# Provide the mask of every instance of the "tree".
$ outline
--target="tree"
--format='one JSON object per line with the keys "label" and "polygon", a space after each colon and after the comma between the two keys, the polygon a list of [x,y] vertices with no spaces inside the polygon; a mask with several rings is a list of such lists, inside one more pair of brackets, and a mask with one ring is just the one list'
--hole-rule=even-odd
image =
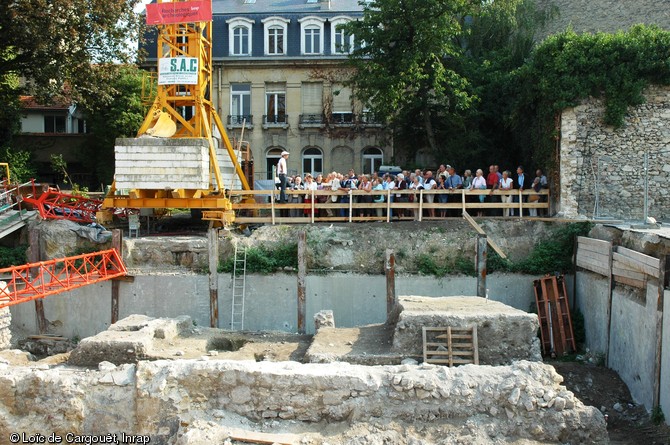
{"label": "tree", "polygon": [[114,78],[117,67],[114,62],[127,62],[135,59],[137,55],[129,42],[138,41],[142,34],[142,16],[134,12],[133,8],[141,0],[6,0],[0,3],[0,32],[3,37],[3,49],[0,55],[0,80],[12,75],[21,76],[30,80],[30,88],[42,103],[48,103],[50,99],[66,92],[73,101],[88,107],[93,102],[110,100],[108,81]]}
{"label": "tree", "polygon": [[393,130],[396,151],[407,153],[409,159],[419,149],[427,147],[433,156],[463,165],[476,162],[480,163],[501,146],[509,147],[512,158],[516,151],[505,120],[508,95],[507,75],[524,63],[534,45],[535,33],[548,13],[536,10],[534,0],[376,0],[366,6],[362,20],[349,24],[348,29],[362,45],[353,51],[350,59],[357,71],[352,80],[356,95]]}
{"label": "tree", "polygon": [[112,91],[111,100],[107,106],[91,110],[87,114],[87,121],[91,134],[91,143],[83,159],[86,159],[86,165],[95,172],[98,180],[106,184],[111,183],[114,171],[114,153],[115,139],[119,137],[135,137],[135,136],[145,117],[147,109],[142,102],[142,83],[144,72],[132,64],[119,67],[119,74],[109,85]]}

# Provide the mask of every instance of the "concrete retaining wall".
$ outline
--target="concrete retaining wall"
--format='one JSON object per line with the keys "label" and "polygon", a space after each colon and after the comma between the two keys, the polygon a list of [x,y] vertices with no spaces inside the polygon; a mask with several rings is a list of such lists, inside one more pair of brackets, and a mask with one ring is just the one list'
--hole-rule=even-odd
{"label": "concrete retaining wall", "polygon": [[660,405],[666,417],[666,423],[670,424],[670,391],[667,389],[670,388],[670,291],[666,290],[664,293],[663,329],[662,346],[661,375],[661,384]]}
{"label": "concrete retaining wall", "polygon": [[[154,317],[175,317],[188,314],[199,326],[209,326],[209,293],[207,276],[194,274],[136,275],[133,283],[120,283],[119,318],[134,314],[142,314]],[[308,276],[306,280],[307,300],[307,319],[311,320],[313,314],[324,309],[333,309],[337,327],[351,327],[386,321],[386,289],[384,276],[336,273],[323,276],[319,275]],[[51,330],[61,336],[85,338],[109,328],[111,313],[111,283],[101,283],[47,298],[44,302],[46,318],[51,322]],[[250,330],[279,330],[293,332],[297,331],[297,277],[289,274],[248,275],[244,327]],[[396,295],[449,296],[474,295],[476,290],[476,278],[463,276],[438,278],[412,275],[396,277]],[[494,274],[488,276],[489,295],[492,300],[499,301],[520,310],[528,311],[534,299],[532,282],[536,277],[524,275]],[[219,328],[230,328],[232,296],[230,274],[219,276]],[[34,305],[24,304],[12,307],[13,327],[18,333],[37,333]],[[308,333],[313,333],[313,323],[307,323]]]}
{"label": "concrete retaining wall", "polygon": [[[612,292],[612,300],[610,338],[607,338],[607,308],[609,304],[607,290],[607,278],[594,273],[581,271],[577,273],[576,304],[585,316],[586,345],[593,353],[608,353],[608,366],[617,372],[628,387],[634,400],[649,409],[653,406],[656,353],[656,331],[658,284],[656,280],[650,278],[645,289],[637,289],[619,284],[615,285]],[[670,305],[666,301],[664,314],[663,351],[661,364],[662,378],[661,388],[670,388],[670,332],[670,317],[667,312]],[[670,409],[670,393],[661,389],[662,403]]]}

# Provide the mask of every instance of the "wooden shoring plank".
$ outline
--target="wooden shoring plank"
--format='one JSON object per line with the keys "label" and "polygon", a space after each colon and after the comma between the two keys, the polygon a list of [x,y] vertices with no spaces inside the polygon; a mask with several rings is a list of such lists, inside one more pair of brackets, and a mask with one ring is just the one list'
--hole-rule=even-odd
{"label": "wooden shoring plank", "polygon": [[583,245],[591,245],[593,246],[600,247],[603,249],[608,249],[612,246],[611,242],[597,239],[580,236],[578,237],[577,238],[578,244]]}
{"label": "wooden shoring plank", "polygon": [[634,287],[643,289],[646,288],[646,282],[644,281],[635,280],[630,278],[614,275],[613,276],[614,281],[619,283],[628,285]]}
{"label": "wooden shoring plank", "polygon": [[[463,216],[480,235],[486,235],[485,231],[479,226],[475,220],[471,217],[467,211],[463,212]],[[507,259],[507,257],[500,247],[487,235],[487,242],[502,259]]]}
{"label": "wooden shoring plank", "polygon": [[599,274],[605,276],[609,276],[610,272],[607,267],[582,259],[578,258],[577,262],[577,266]]}
{"label": "wooden shoring plank", "polygon": [[[451,335],[451,327],[448,327],[447,329],[448,339],[447,338],[448,346],[448,350],[450,353],[452,352]],[[453,356],[454,355],[450,354],[448,358],[450,367],[453,366]]]}
{"label": "wooden shoring plank", "polygon": [[653,266],[644,261],[640,261],[638,257],[635,257],[623,254],[617,251],[613,253],[613,257],[616,263],[620,263],[624,264],[630,268],[638,270],[654,277],[658,276],[660,271],[659,267]]}
{"label": "wooden shoring plank", "polygon": [[[617,253],[635,259],[656,269],[660,270],[660,260],[651,256],[643,254],[639,252],[619,246],[617,248]],[[658,275],[658,273],[655,274]]]}
{"label": "wooden shoring plank", "polygon": [[229,435],[230,439],[237,441],[260,444],[267,444],[294,445],[298,443],[299,437],[293,434],[288,434],[266,433],[249,431],[236,428],[230,428]]}
{"label": "wooden shoring plank", "polygon": [[643,282],[647,282],[647,276],[645,273],[623,268],[618,267],[615,265],[612,269],[612,274],[616,276],[628,278]]}
{"label": "wooden shoring plank", "polygon": [[591,252],[596,254],[600,254],[605,256],[609,256],[610,254],[610,249],[603,249],[599,247],[591,245],[586,245],[578,244],[578,251],[584,251]]}
{"label": "wooden shoring plank", "polygon": [[599,264],[607,265],[610,261],[610,255],[604,255],[601,253],[596,253],[588,250],[580,249],[577,252],[577,258],[580,258],[592,260]]}

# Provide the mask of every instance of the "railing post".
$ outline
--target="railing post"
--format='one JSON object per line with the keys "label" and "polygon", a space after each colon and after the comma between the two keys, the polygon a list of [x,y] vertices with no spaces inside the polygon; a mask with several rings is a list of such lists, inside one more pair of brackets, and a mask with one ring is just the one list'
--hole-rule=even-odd
{"label": "railing post", "polygon": [[297,287],[297,302],[298,332],[301,334],[305,334],[306,330],[305,322],[306,316],[306,288],[305,284],[306,268],[306,257],[305,253],[306,245],[306,231],[302,231],[298,233],[298,264]]}
{"label": "railing post", "polygon": [[484,234],[478,234],[476,240],[476,256],[477,278],[477,296],[484,298],[486,297],[486,287],[487,265],[487,236]]}
{"label": "railing post", "polygon": [[386,221],[387,223],[390,222],[391,206],[391,189],[387,189],[387,214]]}
{"label": "railing post", "polygon": [[523,215],[523,191],[521,190],[519,190],[519,218],[521,219]]}
{"label": "railing post", "polygon": [[462,205],[462,212],[466,212],[467,211],[466,206],[466,198],[465,189],[461,189]]}
{"label": "railing post", "polygon": [[270,195],[271,201],[271,224],[274,225],[275,225],[275,197],[276,187],[275,187]]}
{"label": "railing post", "polygon": [[419,195],[419,217],[418,221],[421,222],[422,220],[423,202],[423,189],[421,189]]}
{"label": "railing post", "polygon": [[348,190],[349,200],[349,221],[347,222],[351,223],[352,222],[353,210],[353,197],[352,190]]}
{"label": "railing post", "polygon": [[386,258],[385,265],[386,285],[387,305],[387,320],[392,311],[395,306],[396,302],[395,277],[395,257],[394,253],[392,249],[386,249],[385,254]]}
{"label": "railing post", "polygon": [[311,223],[314,224],[315,220],[315,196],[313,188],[311,191]]}

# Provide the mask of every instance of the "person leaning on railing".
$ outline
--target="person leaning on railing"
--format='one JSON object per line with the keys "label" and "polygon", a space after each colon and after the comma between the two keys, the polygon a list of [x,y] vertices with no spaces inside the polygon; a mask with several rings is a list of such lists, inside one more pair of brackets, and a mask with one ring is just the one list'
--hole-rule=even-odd
{"label": "person leaning on railing", "polygon": [[[481,168],[476,171],[476,175],[472,182],[470,186],[470,190],[487,190],[487,184],[486,180],[483,176],[483,172]],[[479,195],[478,198],[479,202],[482,203],[485,201],[485,195]],[[478,208],[478,212],[477,216],[483,216],[483,210]]]}

